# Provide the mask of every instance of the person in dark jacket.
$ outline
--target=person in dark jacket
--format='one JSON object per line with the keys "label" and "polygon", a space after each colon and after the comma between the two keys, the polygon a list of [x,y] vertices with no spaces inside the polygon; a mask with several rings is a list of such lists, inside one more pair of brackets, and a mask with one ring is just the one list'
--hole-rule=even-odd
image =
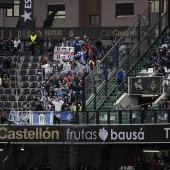
{"label": "person in dark jacket", "polygon": [[123,82],[125,75],[125,73],[121,66],[119,66],[119,70],[117,72],[117,82],[119,86],[119,90],[120,92],[122,87],[123,89]]}

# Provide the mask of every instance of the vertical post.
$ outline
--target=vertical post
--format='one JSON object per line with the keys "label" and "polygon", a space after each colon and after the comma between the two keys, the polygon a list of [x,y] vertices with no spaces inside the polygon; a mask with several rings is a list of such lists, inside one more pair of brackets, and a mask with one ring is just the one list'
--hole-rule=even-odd
{"label": "vertical post", "polygon": [[96,85],[95,87],[96,83],[95,78],[94,80],[93,86],[94,98],[94,112],[96,109],[96,93],[97,95],[96,89]]}
{"label": "vertical post", "polygon": [[96,111],[96,124],[99,124],[99,111]]}
{"label": "vertical post", "polygon": [[82,97],[82,111],[85,111],[86,103],[86,90],[85,86],[86,88],[85,82],[85,78],[83,76],[82,82],[83,80],[83,84]]}
{"label": "vertical post", "polygon": [[145,116],[145,111],[143,110],[141,110],[141,124],[144,124],[144,116],[145,118],[144,114]]}
{"label": "vertical post", "polygon": [[86,116],[86,124],[89,124],[89,111],[87,111],[85,112]]}
{"label": "vertical post", "polygon": [[154,110],[154,124],[158,123],[157,122],[157,112],[158,111]]}
{"label": "vertical post", "polygon": [[107,124],[110,124],[110,111],[108,111],[107,114]]}
{"label": "vertical post", "polygon": [[[159,18],[161,18],[162,8],[162,2],[161,1],[163,0],[159,0]],[[159,34],[161,31],[161,21],[159,24]]]}
{"label": "vertical post", "polygon": [[[141,40],[141,22],[139,17],[138,26],[138,44]],[[140,56],[140,48],[138,48],[138,56]],[[141,14],[138,14],[138,18],[140,15]]]}
{"label": "vertical post", "polygon": [[122,112],[123,111],[119,110],[119,124],[122,124]]}
{"label": "vertical post", "polygon": [[134,123],[132,121],[132,110],[130,110],[130,124]]}
{"label": "vertical post", "polygon": [[[170,10],[168,10],[168,23],[170,23]],[[167,4],[168,2],[167,6],[167,9],[170,9],[170,0],[168,0]]]}
{"label": "vertical post", "polygon": [[79,109],[78,104],[79,106],[78,101],[79,96],[78,91],[78,77],[76,77],[76,124],[79,124],[79,111],[78,107]]}
{"label": "vertical post", "polygon": [[168,114],[168,123],[170,123],[170,110],[167,110]]}
{"label": "vertical post", "polygon": [[105,96],[107,96],[108,92],[108,86],[107,88],[108,82],[108,74],[106,64],[105,66],[105,79],[106,83],[105,90]]}

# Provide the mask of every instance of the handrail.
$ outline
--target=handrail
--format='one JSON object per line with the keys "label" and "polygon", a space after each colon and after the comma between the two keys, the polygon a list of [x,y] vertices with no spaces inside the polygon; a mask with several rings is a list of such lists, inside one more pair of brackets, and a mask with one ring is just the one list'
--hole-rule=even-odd
{"label": "handrail", "polygon": [[133,27],[142,15],[143,14],[146,12],[153,2],[154,1],[150,1],[148,6],[146,8],[139,16],[134,22],[126,31],[127,32],[124,32],[122,36],[115,44],[107,53],[96,66],[91,72],[88,76],[87,74],[87,77],[84,79],[87,79],[91,74],[92,73],[93,73],[96,68],[99,64],[101,64],[102,61],[106,58],[109,53],[110,52],[111,52],[114,47],[123,39],[124,35],[128,34],[127,33],[131,28],[132,27]]}
{"label": "handrail", "polygon": [[[130,54],[120,65],[121,66],[130,58],[135,51],[148,36],[153,30],[160,22],[162,19],[167,13],[166,11],[162,16],[161,14],[161,18],[159,18],[152,28],[148,31],[148,32],[141,40],[138,45],[134,48]],[[127,73],[126,72],[125,78],[128,76],[129,73],[133,68],[139,61],[143,55],[143,54],[147,53],[146,52],[152,45],[156,40],[156,38],[153,43],[152,41],[152,43],[142,54],[137,60]],[[120,87],[118,84],[116,87],[115,85],[115,88],[111,90],[107,96],[108,96],[114,91]],[[103,86],[107,84],[112,77],[117,73],[115,72],[119,69],[115,69],[115,71],[112,76],[108,79],[108,82],[105,82]],[[97,92],[97,94],[96,95],[100,93],[102,89],[101,87]],[[91,101],[85,106],[87,107],[92,101]],[[107,98],[106,96],[105,99],[104,98],[103,103]],[[158,37],[162,32],[157,36]],[[100,104],[99,108],[101,106]],[[125,79],[124,80],[125,83]],[[166,27],[165,28],[166,30]]]}

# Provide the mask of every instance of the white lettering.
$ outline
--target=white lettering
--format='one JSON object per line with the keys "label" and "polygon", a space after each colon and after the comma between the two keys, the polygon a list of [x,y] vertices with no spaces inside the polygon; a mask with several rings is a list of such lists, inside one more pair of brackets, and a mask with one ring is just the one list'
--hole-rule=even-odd
{"label": "white lettering", "polygon": [[170,128],[164,128],[164,129],[166,132],[166,139],[170,138],[169,137],[168,132],[170,129]]}
{"label": "white lettering", "polygon": [[29,9],[32,8],[32,0],[25,0],[25,8],[28,8],[26,9],[30,8]]}

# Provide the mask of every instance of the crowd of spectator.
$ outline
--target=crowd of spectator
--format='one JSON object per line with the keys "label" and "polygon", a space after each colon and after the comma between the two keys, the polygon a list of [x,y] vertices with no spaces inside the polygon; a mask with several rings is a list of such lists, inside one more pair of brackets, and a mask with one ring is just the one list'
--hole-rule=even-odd
{"label": "crowd of spectator", "polygon": [[45,161],[43,165],[41,164],[39,160],[37,161],[35,161],[33,165],[29,168],[26,167],[25,163],[19,164],[17,170],[51,170],[51,165],[50,167],[49,161]]}
{"label": "crowd of spectator", "polygon": [[[67,41],[65,37],[60,40],[53,40],[51,37],[43,41],[43,45],[46,50],[42,55],[42,59],[39,63],[43,71],[43,78],[42,83],[38,84],[38,85],[34,92],[34,101],[36,101],[36,105],[32,106],[30,102],[28,101],[23,102],[22,106],[16,109],[27,111],[65,111],[71,110],[75,112],[76,110],[81,111],[82,109],[83,78],[87,76],[93,70],[96,65],[103,57],[106,53],[106,50],[102,43],[101,38],[98,38],[94,44],[90,44],[90,40],[85,34],[81,40],[80,37],[71,38]],[[10,36],[5,42],[1,36],[0,41],[0,51],[3,51],[5,56],[1,62],[0,73],[1,73],[0,80],[0,85],[4,88],[10,88],[10,73],[12,60],[9,59],[8,55],[14,56],[19,54],[23,49],[21,48],[23,45],[20,39],[17,37],[13,41]],[[54,50],[55,46],[68,47],[74,47],[74,56],[71,60],[69,59],[61,58],[54,61]],[[33,57],[38,57],[35,53],[36,49],[40,49],[37,38],[33,38],[33,42],[30,37],[30,55],[33,55]],[[35,32],[30,35],[35,36]],[[35,47],[38,46],[38,48]]]}
{"label": "crowd of spectator", "polygon": [[168,154],[168,156],[164,153],[166,152],[162,152],[162,155],[158,156],[157,153],[154,153],[153,157],[151,158],[147,158],[147,159],[143,156],[139,156],[137,159],[136,163],[135,164],[135,170],[168,170],[169,166],[170,158]]}
{"label": "crowd of spectator", "polygon": [[[67,40],[64,38],[56,44],[54,45],[54,43],[51,38],[48,39],[47,44],[47,55],[44,55],[41,66],[43,69],[44,76],[44,80],[41,85],[36,89],[37,99],[38,99],[36,107],[34,109],[37,111],[58,111],[56,112],[70,110],[77,111],[75,110],[81,111],[82,107],[81,105],[82,101],[83,83],[83,78],[87,76],[96,65],[96,61],[100,59],[104,56],[105,52],[104,52],[102,43],[101,39],[98,39],[95,44],[95,46],[91,45],[88,37],[84,36],[82,41],[78,36],[73,39]],[[74,56],[72,60],[67,59],[63,58],[62,59],[54,60],[54,48],[56,45],[64,47],[74,47]]]}
{"label": "crowd of spectator", "polygon": [[165,67],[167,68],[167,71],[170,67],[170,30],[168,27],[167,30],[165,34],[163,39],[163,43],[161,47],[160,47],[156,50],[152,48],[150,48],[148,52],[149,56],[148,62],[147,63],[142,66],[147,69],[149,68],[153,68],[154,70],[154,76],[166,76]]}

